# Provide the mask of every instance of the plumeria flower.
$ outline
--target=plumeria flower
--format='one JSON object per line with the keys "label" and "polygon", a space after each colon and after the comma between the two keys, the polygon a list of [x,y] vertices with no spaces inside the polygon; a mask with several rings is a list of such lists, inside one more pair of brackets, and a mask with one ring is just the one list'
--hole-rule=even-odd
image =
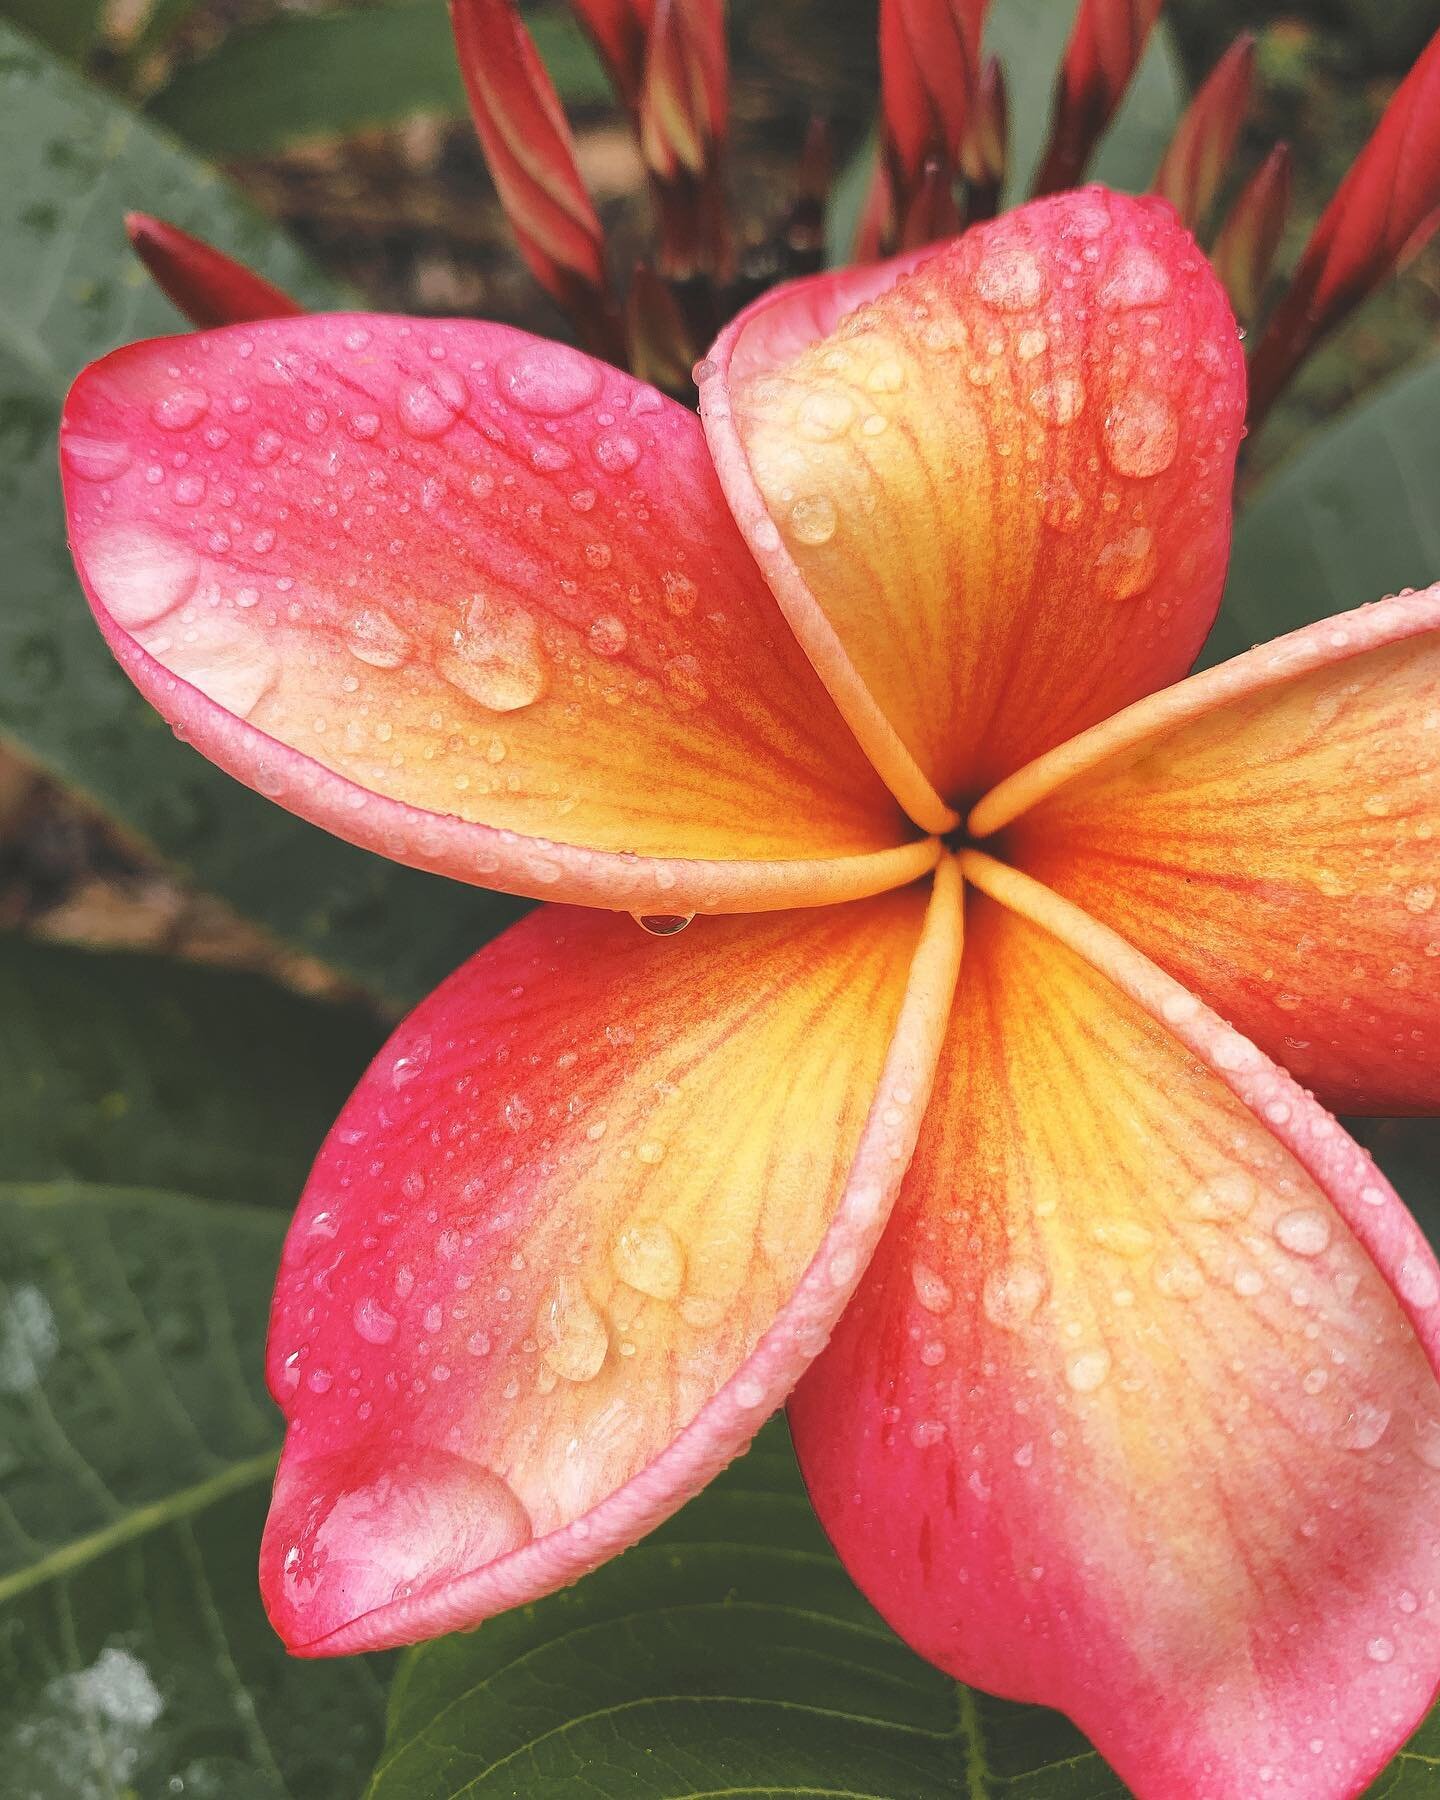
{"label": "plumeria flower", "polygon": [[123,348],[81,374],[66,406],[62,446],[72,549],[99,625],[137,687],[198,751],[306,819],[415,867],[545,900],[420,1004],[376,1059],[323,1146],[288,1238],[272,1311],[268,1379],[288,1427],[260,1571],[271,1620],[297,1655],[372,1650],[467,1626],[579,1576],[672,1513],[785,1401],[810,1495],[850,1574],[913,1647],[966,1682],[1067,1711],[1144,1800],[1353,1796],[1417,1725],[1440,1681],[1440,1268],[1402,1203],[1328,1110],[1424,1113],[1440,1103],[1440,586],[1324,622],[1188,679],[1222,593],[1247,377],[1226,293],[1169,203],[1088,188],[1041,199],[940,245],[772,290],[729,324],[697,371],[702,417],[586,353],[495,324],[354,315],[271,318]]}

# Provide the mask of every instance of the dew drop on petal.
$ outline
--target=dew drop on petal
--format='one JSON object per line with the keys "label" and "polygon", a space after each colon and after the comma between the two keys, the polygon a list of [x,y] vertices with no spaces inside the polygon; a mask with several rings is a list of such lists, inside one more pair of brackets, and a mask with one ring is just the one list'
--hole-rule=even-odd
{"label": "dew drop on petal", "polygon": [[992,1271],[987,1275],[982,1292],[982,1305],[987,1318],[1002,1329],[1017,1330],[1032,1318],[1045,1295],[1048,1284],[1044,1272],[1033,1264],[1017,1262],[1006,1267]]}
{"label": "dew drop on petal", "polygon": [[629,1286],[656,1299],[670,1301],[678,1296],[684,1281],[685,1259],[683,1248],[672,1230],[660,1220],[641,1220],[632,1223],[618,1234],[612,1250],[612,1264],[618,1277]]}
{"label": "dew drop on petal", "polygon": [[1096,1391],[1103,1385],[1109,1374],[1111,1366],[1110,1352],[1102,1346],[1074,1353],[1065,1360],[1065,1379],[1070,1388],[1077,1393],[1086,1394]]}
{"label": "dew drop on petal", "polygon": [[1324,1213],[1313,1209],[1298,1209],[1283,1213],[1274,1224],[1274,1236],[1283,1248],[1297,1255],[1311,1257],[1319,1255],[1329,1246],[1331,1239],[1331,1224]]}
{"label": "dew drop on petal", "polygon": [[539,698],[547,684],[547,669],[542,657],[539,627],[533,615],[514,601],[476,594],[468,604],[462,625],[452,633],[450,642],[436,658],[436,667],[442,677],[490,711],[507,712],[523,709]]}
{"label": "dew drop on petal", "polygon": [[364,1296],[355,1303],[352,1316],[355,1329],[359,1336],[367,1342],[376,1345],[385,1344],[392,1339],[397,1328],[397,1320],[374,1296]]}
{"label": "dew drop on petal", "polygon": [[652,936],[659,937],[669,937],[677,935],[693,921],[694,914],[637,914],[631,915],[643,931]]}
{"label": "dew drop on petal", "polygon": [[608,1350],[608,1331],[599,1312],[576,1281],[566,1277],[554,1286],[541,1304],[537,1315],[536,1330],[545,1362],[559,1375],[570,1381],[583,1382],[592,1379],[603,1366]]}
{"label": "dew drop on petal", "polygon": [[187,546],[144,525],[118,525],[104,529],[89,546],[85,560],[86,572],[99,601],[120,625],[132,630],[154,623],[183,603],[193,592],[200,574],[198,556]]}
{"label": "dew drop on petal", "polygon": [[1150,478],[1161,474],[1173,464],[1179,447],[1179,419],[1172,406],[1158,395],[1133,393],[1113,404],[1105,420],[1105,447],[1112,465],[1122,474],[1136,478]]}
{"label": "dew drop on petal", "polygon": [[1129,244],[1119,251],[1097,295],[1101,306],[1114,310],[1160,305],[1170,297],[1171,278],[1164,265],[1154,253],[1142,246]]}
{"label": "dew drop on petal", "polygon": [[162,429],[174,432],[189,430],[205,415],[210,405],[210,397],[205,390],[193,385],[182,385],[156,400],[151,407],[151,416],[155,424]]}
{"label": "dew drop on petal", "polygon": [[927,1264],[917,1259],[912,1266],[912,1281],[916,1295],[922,1307],[933,1314],[943,1314],[953,1306],[953,1292],[948,1282]]}
{"label": "dew drop on petal", "polygon": [[410,655],[411,643],[409,636],[382,607],[366,607],[355,613],[346,627],[346,646],[357,659],[376,668],[393,669],[402,665]]}
{"label": "dew drop on petal", "polygon": [[103,482],[118,479],[131,466],[132,458],[129,447],[123,442],[67,431],[62,435],[61,448],[63,461],[70,472],[85,480]]}

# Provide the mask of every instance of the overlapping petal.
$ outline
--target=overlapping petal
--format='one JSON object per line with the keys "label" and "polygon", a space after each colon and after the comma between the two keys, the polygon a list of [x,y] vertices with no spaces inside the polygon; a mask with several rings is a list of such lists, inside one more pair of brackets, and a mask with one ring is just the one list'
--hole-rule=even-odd
{"label": "overlapping petal", "polygon": [[399,1028],[345,1109],[322,1152],[289,1236],[272,1317],[268,1376],[289,1428],[261,1562],[272,1621],[294,1651],[321,1655],[394,1644],[462,1626],[563,1583],[643,1534],[740,1450],[822,1345],[867,1262],[916,1139],[959,963],[959,879],[948,859],[933,884],[833,908],[754,919],[703,920],[663,945],[613,916],[544,907],[478,954]]}
{"label": "overlapping petal", "polygon": [[727,514],[694,416],[631,378],[579,353],[497,325],[330,315],[263,323],[125,347],[83,373],[67,401],[62,444],[72,548],[102,629],[145,696],[211,759],[298,813],[372,849],[464,880],[606,906],[681,912],[810,904],[873,892],[928,868],[935,851],[917,843],[810,670]]}
{"label": "overlapping petal", "polygon": [[947,803],[972,798],[1026,760],[1186,671],[1213,618],[1228,556],[1231,480],[1244,410],[1244,370],[1232,314],[1207,262],[1164,201],[1126,198],[1095,188],[1035,203],[974,230],[933,256],[796,284],[761,299],[722,334],[701,387],[701,409],[726,495],[797,634],[874,762],[919,823],[941,829]]}
{"label": "overlapping petal", "polygon": [[1318,623],[1154,696],[1016,775],[974,809],[973,826],[987,833],[1015,820],[1003,837],[1008,856],[1126,936],[1339,1110],[1423,1113],[1440,1109],[1440,586]]}
{"label": "overlapping petal", "polygon": [[1363,1152],[1284,1073],[1123,942],[1015,872],[967,855],[965,871],[1030,918],[981,898],[970,910],[959,993],[934,1098],[892,1222],[855,1300],[790,1404],[797,1445],[813,1498],[852,1575],[915,1648],[966,1681],[1068,1711],[1142,1800],[1336,1800],[1356,1794],[1424,1715],[1440,1675],[1440,1276],[1418,1229]]}

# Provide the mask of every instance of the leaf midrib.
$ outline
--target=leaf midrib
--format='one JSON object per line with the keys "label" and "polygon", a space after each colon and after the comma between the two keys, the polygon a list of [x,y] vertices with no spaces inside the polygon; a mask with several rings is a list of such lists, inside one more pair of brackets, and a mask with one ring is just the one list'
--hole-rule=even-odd
{"label": "leaf midrib", "polygon": [[191,1518],[231,1495],[272,1478],[279,1450],[271,1449],[230,1464],[210,1476],[136,1508],[95,1531],[67,1542],[33,1563],[0,1578],[0,1606],[36,1588],[71,1575],[102,1556],[137,1539]]}

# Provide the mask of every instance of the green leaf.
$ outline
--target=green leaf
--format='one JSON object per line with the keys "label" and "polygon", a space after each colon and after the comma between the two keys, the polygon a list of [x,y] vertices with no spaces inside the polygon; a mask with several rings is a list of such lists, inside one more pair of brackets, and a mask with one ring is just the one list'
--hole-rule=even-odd
{"label": "green leaf", "polygon": [[382,1705],[384,1662],[303,1663],[285,1657],[261,1613],[254,1562],[275,1455],[278,1422],[259,1380],[267,1297],[284,1223],[274,1212],[136,1188],[0,1185],[0,1760],[6,1792],[37,1800],[151,1800],[178,1793],[248,1800],[350,1800],[374,1754]]}
{"label": "green leaf", "polygon": [[569,1800],[581,1790],[592,1800],[671,1800],[721,1793],[869,1796],[921,1800],[949,1794],[1029,1800],[1116,1800],[1127,1792],[1075,1730],[1052,1712],[998,1702],[957,1686],[908,1650],[859,1596],[826,1543],[804,1493],[781,1421],[764,1430],[752,1451],[651,1538],[562,1594],[406,1654],[393,1689],[385,1750],[367,1800],[511,1800]]}
{"label": "green leaf", "polygon": [[[460,117],[466,106],[444,0],[389,0],[377,6],[282,16],[227,36],[210,54],[184,67],[149,102],[150,113],[199,150],[219,158],[265,155],[307,138],[343,136],[367,127],[396,124],[420,112]],[[527,21],[562,100],[574,105],[610,101],[610,86],[589,43],[568,13],[537,13]]]}
{"label": "green leaf", "polygon": [[1417,366],[1316,434],[1262,486],[1239,518],[1224,606],[1204,659],[1207,665],[1303,625],[1412,586],[1422,587],[1440,578],[1440,358]]}
{"label": "green leaf", "polygon": [[518,904],[404,869],[333,840],[239,786],[175,740],[115,666],[90,618],[69,563],[53,444],[62,395],[81,365],[123,341],[177,330],[179,319],[148,283],[125,247],[121,215],[129,208],[148,209],[204,235],[314,305],[335,304],[343,298],[210,171],[8,25],[0,25],[0,314],[0,538],[6,545],[6,600],[0,611],[0,733],[242,912],[400,1000],[418,995],[518,912]]}
{"label": "green leaf", "polygon": [[1343,1121],[1348,1131],[1367,1148],[1433,1243],[1440,1250],[1440,1118],[1351,1118]]}
{"label": "green leaf", "polygon": [[78,59],[86,54],[100,37],[104,22],[105,0],[0,0],[0,20],[7,19],[32,32],[48,46],[65,56]]}
{"label": "green leaf", "polygon": [[381,1040],[380,1026],[367,1012],[308,1001],[253,975],[197,967],[159,958],[48,947],[0,935],[0,1168],[7,1180],[118,1180],[181,1190],[208,1198],[293,1207],[319,1143]]}
{"label": "green leaf", "polygon": [[[996,0],[988,19],[984,49],[999,55],[1006,75],[1011,133],[1007,204],[1016,205],[1026,196],[1048,137],[1052,102],[1060,62],[1074,17],[1074,0]],[[1147,190],[1183,109],[1184,86],[1170,33],[1162,27],[1156,32],[1128,94],[1097,155],[1092,177],[1127,192]],[[876,155],[876,137],[871,134],[837,181],[827,216],[828,256],[833,267],[846,263]]]}

